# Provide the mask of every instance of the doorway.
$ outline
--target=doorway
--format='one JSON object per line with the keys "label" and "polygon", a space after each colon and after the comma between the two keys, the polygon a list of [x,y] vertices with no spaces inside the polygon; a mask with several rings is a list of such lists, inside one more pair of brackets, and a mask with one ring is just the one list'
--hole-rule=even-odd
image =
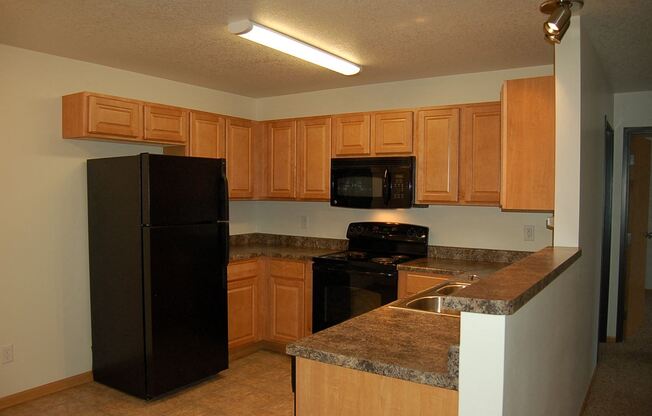
{"label": "doorway", "polygon": [[623,159],[623,196],[621,210],[621,234],[618,285],[618,302],[616,336],[618,343],[637,333],[645,321],[645,305],[647,257],[648,240],[652,237],[649,226],[650,190],[650,159],[652,151],[652,127],[646,128],[624,128]]}

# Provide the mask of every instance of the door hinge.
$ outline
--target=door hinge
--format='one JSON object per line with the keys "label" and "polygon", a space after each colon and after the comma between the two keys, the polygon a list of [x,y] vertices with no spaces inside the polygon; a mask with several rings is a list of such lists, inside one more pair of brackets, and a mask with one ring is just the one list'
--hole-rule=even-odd
{"label": "door hinge", "polygon": [[634,154],[630,154],[629,157],[629,166],[634,166],[635,164],[635,156]]}
{"label": "door hinge", "polygon": [[632,233],[627,233],[626,237],[627,245],[631,245],[632,235]]}

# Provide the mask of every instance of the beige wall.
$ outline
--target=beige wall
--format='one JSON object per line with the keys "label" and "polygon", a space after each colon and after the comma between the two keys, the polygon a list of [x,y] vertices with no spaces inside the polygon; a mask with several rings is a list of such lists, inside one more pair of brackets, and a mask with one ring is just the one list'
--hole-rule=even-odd
{"label": "beige wall", "polygon": [[[0,159],[0,188],[3,194],[0,209],[0,345],[14,344],[14,363],[0,366],[0,397],[39,385],[87,371],[91,368],[85,159],[150,152],[160,152],[160,148],[130,145],[61,139],[61,95],[88,90],[249,117],[254,117],[254,104],[251,99],[110,68],[0,45],[0,136],[2,144]],[[234,210],[235,223],[245,223]]]}
{"label": "beige wall", "polygon": [[[257,206],[257,224],[259,232],[343,238],[349,222],[371,220],[396,221],[430,226],[431,244],[454,246],[524,250],[535,250],[552,244],[552,234],[545,226],[545,219],[551,214],[533,213],[505,213],[496,208],[435,206],[425,209],[393,210],[386,211],[333,208],[326,203],[289,204],[282,202],[268,202]],[[552,74],[553,66],[541,66],[480,73],[457,75],[336,89],[266,98],[257,100],[257,115],[260,120],[289,117],[435,105],[492,101],[500,101],[500,91],[503,80]],[[524,242],[523,225],[535,225],[535,242]],[[300,229],[300,216],[308,216],[309,227]]]}
{"label": "beige wall", "polygon": [[[551,232],[545,228],[545,219],[549,214],[501,213],[498,207],[470,207],[436,206],[398,210],[371,210],[331,207],[328,203],[308,202],[270,202],[258,202],[255,208],[258,232],[292,235],[318,236],[328,238],[344,238],[348,224],[354,221],[387,221],[417,224],[430,227],[430,244],[458,247],[494,248],[501,249],[535,251],[543,247],[551,245]],[[524,235],[523,228],[525,224],[535,226],[535,241],[527,242],[523,240]],[[302,216],[307,217],[308,225],[304,230],[300,225]]]}
{"label": "beige wall", "polygon": [[[4,196],[0,211],[2,222],[0,241],[2,288],[0,295],[0,345],[14,344],[15,362],[0,367],[0,397],[90,370],[91,366],[85,176],[85,159],[161,151],[155,147],[61,139],[61,95],[87,90],[222,113],[254,119],[331,112],[497,100],[502,79],[551,74],[552,67],[539,67],[387,84],[257,100],[101,66],[0,45],[0,126],[3,148],[0,166],[0,185]],[[233,234],[257,231],[342,237],[348,221],[380,218],[430,225],[433,244],[533,250],[551,243],[551,233],[544,228],[545,214],[502,213],[496,208],[460,207],[435,207],[418,210],[376,212],[331,208],[325,203],[233,202],[231,206],[231,228]],[[525,244],[522,239],[525,224],[535,225],[536,242]],[[308,230],[300,229],[297,215],[309,216]]]}
{"label": "beige wall", "polygon": [[259,120],[351,112],[413,107],[458,104],[500,100],[500,90],[503,80],[539,76],[552,75],[554,68],[550,65],[457,75],[367,85],[257,99],[257,116]]}
{"label": "beige wall", "polygon": [[[604,115],[612,114],[612,93],[593,47],[583,31],[579,17],[574,17],[562,43],[555,48],[557,134],[556,139],[555,246],[579,246],[583,249],[582,257],[519,311],[501,321],[491,316],[463,313],[460,352],[460,416],[480,414],[487,415],[545,415],[574,416],[579,414],[596,365],[598,311],[599,265],[601,241],[604,142],[603,137]],[[485,389],[486,379],[503,381],[502,389]],[[493,327],[496,338],[483,332],[486,326]],[[486,370],[480,377],[471,365]],[[485,395],[486,390],[493,392],[492,396]],[[466,346],[466,340],[475,341]]]}

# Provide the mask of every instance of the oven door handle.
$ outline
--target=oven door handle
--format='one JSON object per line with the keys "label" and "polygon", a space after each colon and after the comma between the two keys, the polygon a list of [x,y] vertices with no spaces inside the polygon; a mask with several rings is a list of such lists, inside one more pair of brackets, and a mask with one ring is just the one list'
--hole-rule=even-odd
{"label": "oven door handle", "polygon": [[387,206],[390,200],[391,194],[391,182],[390,184],[391,177],[388,169],[386,167],[384,171],[383,184],[383,200],[385,205]]}
{"label": "oven door handle", "polygon": [[365,275],[382,276],[390,278],[395,276],[395,273],[391,273],[378,271],[367,271],[355,270],[350,268],[342,267],[313,267],[313,280],[315,277],[319,278],[322,276],[314,276],[320,273],[324,273],[325,277],[329,279],[328,274],[334,272],[345,272],[351,274]]}

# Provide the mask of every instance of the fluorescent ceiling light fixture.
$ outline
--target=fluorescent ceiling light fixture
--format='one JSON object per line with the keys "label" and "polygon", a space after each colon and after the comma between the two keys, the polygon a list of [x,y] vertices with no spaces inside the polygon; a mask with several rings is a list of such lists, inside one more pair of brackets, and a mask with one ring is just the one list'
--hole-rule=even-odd
{"label": "fluorescent ceiling light fixture", "polygon": [[229,24],[228,28],[230,32],[249,40],[274,49],[345,75],[352,75],[356,74],[360,71],[360,67],[348,61],[303,42],[248,20],[234,22]]}

